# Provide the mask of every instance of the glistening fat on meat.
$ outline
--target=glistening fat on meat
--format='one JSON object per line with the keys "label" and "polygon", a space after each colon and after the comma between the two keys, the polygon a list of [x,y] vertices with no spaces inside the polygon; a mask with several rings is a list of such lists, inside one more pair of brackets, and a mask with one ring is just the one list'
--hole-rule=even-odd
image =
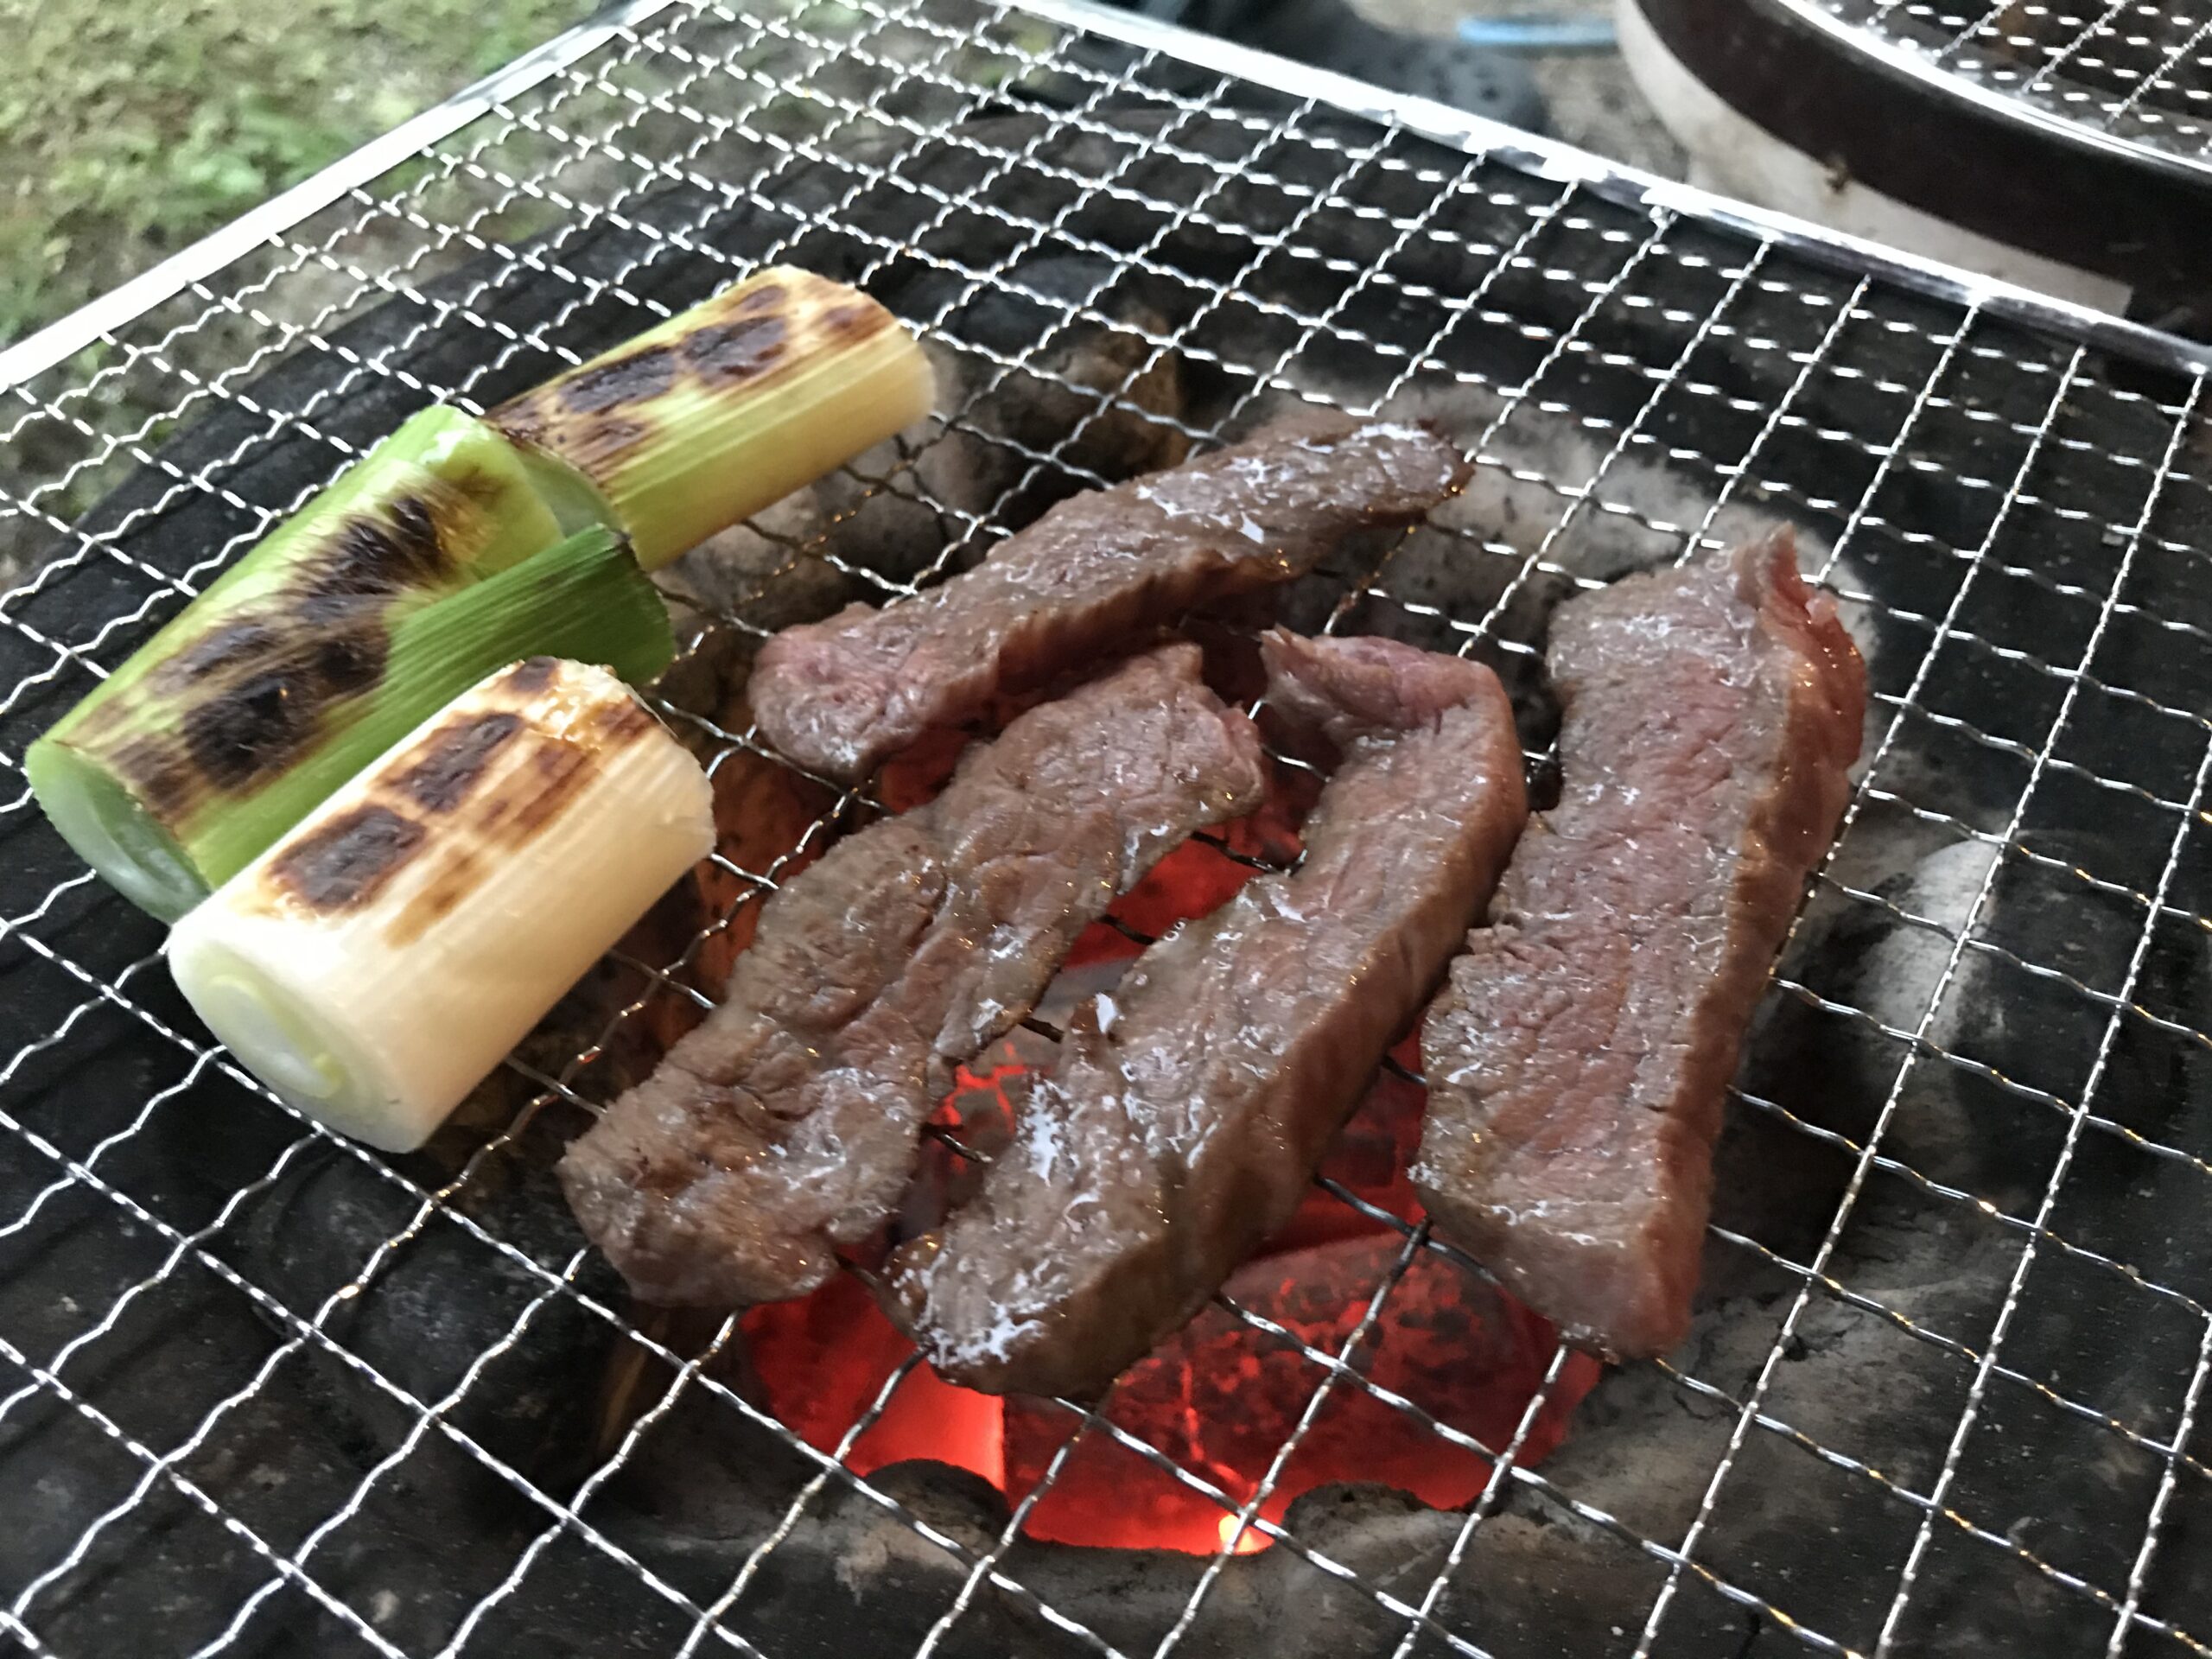
{"label": "glistening fat on meat", "polygon": [[1804,585],[1787,531],[1674,570],[1634,576],[1563,607],[1553,624],[1549,670],[1563,704],[1561,803],[1532,823],[1500,887],[1489,928],[1475,931],[1426,1020],[1421,1051],[1431,1096],[1414,1179],[1438,1227],[1576,1342],[1618,1358],[1667,1352],[1687,1335],[1709,1204],[1712,1155],[1743,1035],[1810,874],[1837,830],[1859,744],[1866,696],[1864,664],[1829,602]]}
{"label": "glistening fat on meat", "polygon": [[1084,927],[1193,830],[1249,811],[1262,797],[1264,777],[1256,732],[1202,684],[1195,645],[1158,649],[1019,718],[993,743],[971,749],[936,800],[844,839],[767,901],[753,945],[737,960],[724,1002],[671,1051],[653,1076],[620,1097],[564,1157],[560,1173],[578,1220],[646,1301],[726,1307],[804,1294],[834,1270],[836,1245],[862,1238],[884,1219],[912,1174],[920,1129],[952,1070],[1025,1018]]}
{"label": "glistening fat on meat", "polygon": [[1078,494],[997,546],[980,565],[910,601],[880,609],[855,605],[822,622],[785,630],[760,651],[748,693],[759,726],[786,757],[823,775],[855,782],[928,729],[972,717],[1000,691],[1027,690],[1191,608],[1300,576],[1353,531],[1413,523],[1465,482],[1468,465],[1445,441],[1417,425],[1367,424],[1316,416],[1303,431],[1266,436],[1112,488]]}
{"label": "glistening fat on meat", "polygon": [[894,1260],[890,1306],[942,1374],[983,1390],[1084,1395],[1096,1390],[1190,1317],[1245,1257],[1293,1215],[1325,1148],[1396,1036],[1414,1018],[1489,894],[1526,817],[1520,752],[1506,696],[1488,668],[1376,639],[1306,639],[1277,631],[1263,640],[1274,707],[1323,732],[1343,753],[1308,822],[1304,860],[1294,873],[1259,877],[1223,906],[1149,948],[1116,988],[1079,1010],[1051,1071],[1030,1080],[1012,1142],[939,1235],[906,1245]]}

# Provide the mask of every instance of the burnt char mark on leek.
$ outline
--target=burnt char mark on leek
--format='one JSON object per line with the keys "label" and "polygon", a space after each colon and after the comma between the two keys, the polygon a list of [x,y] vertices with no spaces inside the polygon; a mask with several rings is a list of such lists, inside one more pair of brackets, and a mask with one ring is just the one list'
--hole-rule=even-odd
{"label": "burnt char mark on leek", "polygon": [[265,657],[277,646],[280,635],[264,622],[248,618],[223,625],[157,671],[165,682],[183,685]]}
{"label": "burnt char mark on leek", "polygon": [[316,642],[314,670],[318,679],[334,696],[369,690],[382,678],[388,645],[381,627],[356,626],[349,630],[337,632]]}
{"label": "burnt char mark on leek", "polygon": [[[174,823],[184,817],[202,797],[195,772],[175,764],[176,747],[168,736],[145,735],[129,738],[111,751],[108,760],[116,775],[137,793],[164,823]],[[114,705],[105,705],[95,711],[99,722],[86,721],[88,731],[107,728]]]}
{"label": "burnt char mark on leek", "polygon": [[725,388],[760,376],[774,366],[785,354],[787,327],[780,316],[761,316],[738,320],[700,329],[682,342],[684,361],[709,385]]}
{"label": "burnt char mark on leek", "polygon": [[677,370],[668,346],[651,347],[578,371],[561,384],[561,400],[567,408],[581,415],[591,415],[661,396],[674,384]]}
{"label": "burnt char mark on leek", "polygon": [[442,517],[419,495],[403,496],[391,502],[381,517],[368,512],[350,518],[333,538],[327,553],[300,570],[295,584],[302,596],[334,601],[376,596],[433,584],[449,578],[454,564],[446,545],[453,518],[466,508],[464,497],[455,491]]}
{"label": "burnt char mark on leek", "polygon": [[598,769],[594,755],[579,745],[543,741],[535,748],[527,776],[518,775],[495,815],[486,813],[486,840],[520,849],[563,811],[587,787]]}
{"label": "burnt char mark on leek", "polygon": [[395,949],[415,944],[435,925],[448,917],[483,880],[482,862],[476,855],[464,849],[452,852],[387,926],[385,938]]}
{"label": "burnt char mark on leek", "polygon": [[512,712],[496,711],[465,718],[438,728],[425,739],[427,753],[395,781],[394,787],[425,811],[442,814],[454,810],[464,801],[495,755],[522,731],[522,717]]}
{"label": "burnt char mark on leek", "polygon": [[268,868],[274,881],[304,906],[327,914],[357,909],[369,903],[408,861],[427,836],[423,825],[383,805],[369,803],[345,813],[284,851]]}
{"label": "burnt char mark on leek", "polygon": [[[597,709],[588,717],[588,739],[552,736],[513,715],[494,714],[474,717],[429,739],[432,753],[393,784],[397,792],[421,802],[415,785],[419,774],[439,760],[441,753],[457,753],[498,721],[512,721],[499,741],[484,746],[472,785],[496,754],[507,754],[510,738],[521,745],[488,789],[475,791],[468,814],[444,831],[417,889],[387,927],[388,941],[399,947],[417,940],[481,883],[488,866],[516,856],[578,799],[601,773],[605,758],[656,728],[658,722],[637,703],[626,700],[618,706]],[[532,696],[543,683],[529,677],[535,663],[523,664],[502,676],[497,690]]]}
{"label": "burnt char mark on leek", "polygon": [[[493,418],[517,440],[542,445],[556,436],[563,448],[582,444],[592,454],[612,460],[653,433],[650,407],[686,378],[721,391],[766,377],[785,356],[788,327],[781,315],[741,315],[699,328],[675,340],[659,342],[586,367],[501,407]],[[840,334],[857,338],[883,325],[884,315],[859,307],[845,307]],[[771,288],[749,296],[738,311],[758,310],[764,296],[783,296],[783,289]]]}
{"label": "burnt char mark on leek", "polygon": [[525,659],[507,671],[503,679],[505,687],[526,697],[534,696],[550,685],[560,666],[558,658],[547,655],[537,655]]}
{"label": "burnt char mark on leek", "polygon": [[463,824],[462,841],[449,836],[426,872],[422,883],[390,924],[386,937],[397,947],[415,942],[455,908],[483,880],[487,861],[509,858],[523,850],[588,789],[601,770],[600,757],[586,747],[531,731],[522,740],[530,746],[526,760],[509,768],[493,792],[478,800]]}
{"label": "burnt char mark on leek", "polygon": [[390,607],[402,598],[444,591],[460,580],[453,544],[470,535],[478,507],[463,488],[404,493],[381,508],[354,512],[301,556],[283,583],[239,608],[215,632],[155,671],[154,683],[188,703],[174,741],[153,738],[132,745],[116,762],[126,785],[169,813],[190,812],[212,795],[240,796],[286,771],[318,742],[329,721],[346,701],[375,690],[383,678],[390,654]]}
{"label": "burnt char mark on leek", "polygon": [[[809,311],[810,296],[772,282],[730,297],[721,317],[708,321],[715,300],[697,308],[701,320],[679,334],[592,362],[503,404],[489,416],[493,423],[517,441],[561,454],[586,471],[617,461],[661,429],[654,404],[687,385],[726,395],[804,359],[811,353],[847,347],[897,325],[889,312],[872,303],[849,300],[821,311]],[[794,353],[794,330],[804,349]]]}
{"label": "burnt char mark on leek", "polygon": [[590,723],[593,733],[610,750],[623,747],[645,737],[659,724],[646,710],[632,700],[601,707],[592,715]]}
{"label": "burnt char mark on leek", "polygon": [[653,716],[632,697],[590,709],[582,720],[549,731],[534,723],[526,708],[556,680],[562,664],[542,655],[498,671],[480,690],[499,706],[450,715],[428,728],[371,785],[365,799],[271,860],[265,880],[280,900],[328,915],[357,911],[377,900],[393,880],[411,870],[414,886],[386,927],[394,945],[411,944],[445,918],[494,870],[523,853],[594,785],[609,758],[660,728]]}
{"label": "burnt char mark on leek", "polygon": [[249,673],[226,685],[219,695],[188,709],[181,722],[184,756],[166,755],[158,762],[175,768],[187,763],[207,785],[219,791],[243,792],[259,777],[277,770],[311,740],[317,716],[317,690],[312,669],[284,666]]}

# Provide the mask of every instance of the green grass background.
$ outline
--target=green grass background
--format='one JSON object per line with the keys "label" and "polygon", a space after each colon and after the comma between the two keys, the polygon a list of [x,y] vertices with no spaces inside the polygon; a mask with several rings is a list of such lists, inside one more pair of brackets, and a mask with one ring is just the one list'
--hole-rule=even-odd
{"label": "green grass background", "polygon": [[62,315],[587,15],[591,0],[0,0],[0,344]]}

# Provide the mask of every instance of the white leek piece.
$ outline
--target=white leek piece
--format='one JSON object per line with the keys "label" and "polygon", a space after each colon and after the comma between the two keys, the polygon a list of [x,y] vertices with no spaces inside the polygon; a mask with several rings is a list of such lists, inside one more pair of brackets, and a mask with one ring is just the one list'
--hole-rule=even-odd
{"label": "white leek piece", "polygon": [[422,724],[179,923],[166,947],[176,982],[211,1029],[254,1074],[296,1108],[335,1129],[392,1152],[416,1148],[587,969],[714,842],[710,785],[697,763],[610,672],[543,657],[494,673]]}
{"label": "white leek piece", "polygon": [[863,293],[802,269],[772,267],[492,410],[486,417],[533,467],[544,498],[590,512],[628,537],[640,566],[650,572],[928,416],[935,402],[931,367],[919,344],[887,309]]}

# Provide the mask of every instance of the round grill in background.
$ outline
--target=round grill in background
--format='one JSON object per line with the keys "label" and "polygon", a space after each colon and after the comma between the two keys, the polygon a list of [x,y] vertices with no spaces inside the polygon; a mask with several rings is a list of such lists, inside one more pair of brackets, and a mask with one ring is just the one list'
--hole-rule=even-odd
{"label": "round grill in background", "polygon": [[1690,155],[1699,183],[1775,208],[2202,338],[2212,329],[2212,9],[2101,0],[1618,0],[1623,51],[1638,82]]}

